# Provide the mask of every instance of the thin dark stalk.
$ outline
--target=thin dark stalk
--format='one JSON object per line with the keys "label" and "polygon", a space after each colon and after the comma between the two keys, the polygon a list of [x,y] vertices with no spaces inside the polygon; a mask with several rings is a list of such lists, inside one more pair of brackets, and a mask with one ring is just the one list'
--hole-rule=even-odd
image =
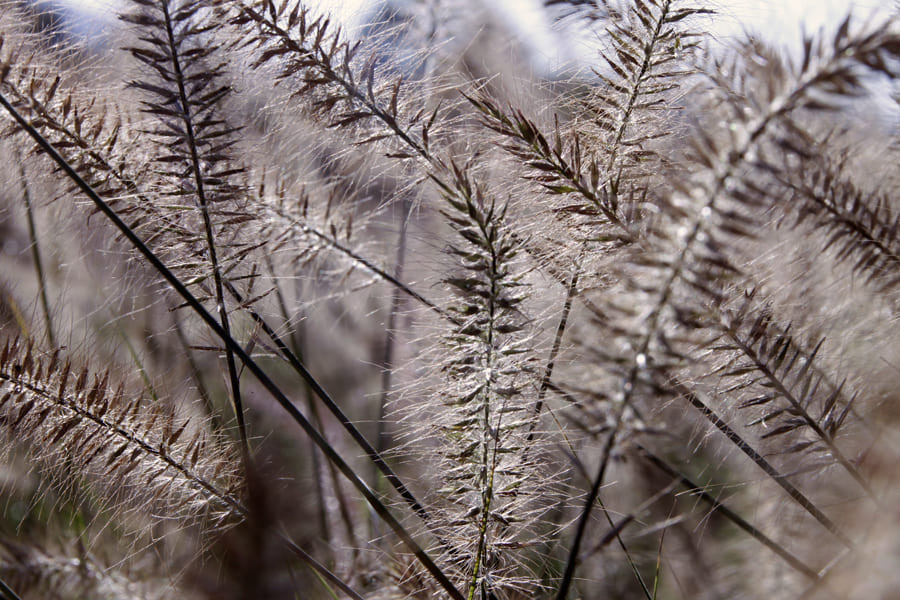
{"label": "thin dark stalk", "polygon": [[[331,484],[338,506],[341,521],[344,526],[344,532],[351,547],[354,566],[358,558],[360,545],[355,532],[355,528],[349,505],[333,463],[326,461],[326,466]],[[310,411],[313,423],[320,431],[324,431],[324,427],[316,403],[312,401],[309,388],[307,385],[307,406]]]}
{"label": "thin dark stalk", "polygon": [[3,595],[6,600],[23,600],[2,580],[4,579],[0,578],[0,591]]}
{"label": "thin dark stalk", "polygon": [[[390,445],[390,434],[387,427],[387,406],[392,387],[392,377],[394,370],[394,351],[396,343],[397,330],[397,322],[402,302],[399,291],[396,286],[392,289],[390,306],[381,359],[381,388],[379,396],[377,422],[376,449],[379,454],[383,454]],[[396,254],[394,276],[397,281],[403,280],[403,274],[406,258],[406,251],[408,228],[410,216],[408,202],[404,202],[401,227]],[[379,471],[375,471],[372,475],[376,478],[377,486],[381,488],[381,481],[377,479]]]}
{"label": "thin dark stalk", "polygon": [[[650,592],[639,570],[631,552],[620,535],[621,531],[627,523],[622,521],[616,526],[606,506],[598,493],[597,502],[605,518],[611,529],[607,535],[612,535],[617,541],[625,556],[631,570],[641,587],[646,598],[650,599]],[[579,402],[551,381],[546,381],[547,389],[561,396],[574,406]],[[576,462],[578,470],[586,479],[589,477],[583,465],[576,457],[576,452],[567,438],[566,443],[570,454]],[[611,541],[611,539],[602,543],[601,547],[594,547],[593,552],[597,551]],[[628,522],[635,517],[630,515]],[[606,536],[602,539],[606,540]]]}
{"label": "thin dark stalk", "polygon": [[[309,441],[315,488],[318,525],[321,538],[326,541],[326,545],[329,551],[333,553],[332,545],[327,542],[331,539],[327,515],[327,508],[323,484],[323,475],[319,452],[313,443]],[[294,354],[301,359],[303,354],[301,349],[302,337],[299,333],[302,322],[295,327],[292,324],[282,290],[274,276],[274,267],[269,255],[265,255],[264,259],[274,282],[274,293],[284,326],[289,330],[289,340]],[[312,390],[309,385],[304,385],[304,398],[306,406],[312,416],[317,427],[321,429],[320,420],[316,409]]]}
{"label": "thin dark stalk", "polygon": [[[312,462],[317,502],[317,513],[319,529],[323,540],[325,540],[329,551],[333,554],[333,548],[330,542],[331,538],[330,527],[328,521],[327,504],[325,499],[324,478],[319,452],[315,445],[310,442],[310,454]],[[313,423],[321,429],[321,420],[316,407],[312,390],[306,385],[304,396],[306,406],[313,418]],[[337,481],[332,478],[332,485],[337,490]],[[334,472],[331,468],[329,472],[334,478]],[[339,502],[343,502],[343,497],[338,497]]]}
{"label": "thin dark stalk", "polygon": [[[610,544],[613,540],[617,539],[621,540],[621,535],[626,527],[635,521],[635,514],[628,514],[616,524],[610,518],[608,521],[611,527],[609,530],[592,549],[592,553],[598,552]],[[649,590],[647,590],[641,577],[640,580],[643,589],[646,596],[649,597]],[[632,562],[632,568],[636,570],[636,567]]]}
{"label": "thin dark stalk", "polygon": [[733,443],[759,467],[793,499],[830,532],[848,547],[853,547],[854,543],[817,507],[781,473],[777,470],[761,455],[757,452],[735,431],[708,407],[699,397],[688,390],[680,390],[689,403],[699,411]]}
{"label": "thin dark stalk", "polygon": [[597,501],[604,516],[611,528],[598,545],[592,551],[596,552],[612,541],[607,539],[612,534],[625,556],[631,570],[639,584],[645,597],[649,600],[651,600],[651,594],[639,570],[630,550],[626,546],[621,536],[621,532],[627,524],[634,520],[634,515],[629,515],[616,526],[613,521],[608,510],[603,502],[601,497],[598,494]]}
{"label": "thin dark stalk", "polygon": [[[652,600],[657,600],[658,595],[661,569],[662,569],[662,561],[663,547],[666,533],[669,527],[665,527],[661,533],[657,551],[657,555],[655,567],[654,576],[652,596]],[[676,506],[676,502],[674,498],[673,501],[672,506],[666,520],[671,520],[672,514]]]}
{"label": "thin dark stalk", "polygon": [[184,333],[177,311],[173,311],[173,316],[174,330],[177,338],[182,346],[191,376],[194,381],[195,386],[201,398],[209,420],[214,430],[222,430],[222,425],[217,414],[217,412],[211,396],[203,380],[202,374],[189,343]]}
{"label": "thin dark stalk", "polygon": [[[622,398],[616,416],[615,423],[604,445],[601,456],[601,461],[579,521],[577,531],[570,550],[564,575],[560,585],[557,600],[565,600],[573,577],[583,536],[586,529],[593,506],[597,498],[619,432],[623,425],[625,413],[631,402],[635,390],[640,369],[636,359],[630,368],[628,376],[622,387]],[[648,319],[648,330],[641,341],[637,355],[645,355],[649,347],[653,334],[657,329],[661,315],[662,308],[667,304],[672,284],[680,269],[676,269],[664,288],[659,301]],[[681,255],[679,262],[684,259]]]}
{"label": "thin dark stalk", "polygon": [[567,288],[567,293],[562,312],[557,328],[549,357],[542,376],[537,399],[535,403],[532,416],[533,420],[530,426],[526,440],[526,449],[523,455],[522,463],[524,462],[535,436],[535,431],[539,422],[547,392],[550,388],[556,361],[567,326],[571,309],[576,293],[581,270],[577,265]]}
{"label": "thin dark stalk", "polygon": [[357,489],[370,505],[391,528],[404,544],[454,600],[462,600],[463,596],[374,493],[356,474],[321,434],[310,423],[274,382],[229,334],[222,327],[203,305],[118,215],[52,146],[10,103],[4,94],[0,91],[0,104],[35,142],[113,224],[144,258],[186,302],[204,322],[234,353],[273,397]]}
{"label": "thin dark stalk", "polygon": [[[185,140],[190,150],[192,173],[200,210],[203,219],[207,248],[214,281],[216,302],[222,328],[227,335],[231,335],[228,313],[224,298],[221,271],[217,254],[215,241],[205,188],[204,178],[200,164],[200,151],[195,137],[193,119],[190,109],[191,104],[185,86],[185,79],[179,59],[179,53],[168,3],[162,1],[161,6],[164,16],[172,64],[180,100],[181,114],[185,129]],[[242,403],[239,378],[233,351],[226,347],[226,359],[232,393],[233,406],[238,426],[242,449],[246,460],[250,455],[250,451]]]}
{"label": "thin dark stalk", "polygon": [[18,165],[20,174],[27,219],[32,256],[38,283],[42,309],[44,317],[47,339],[50,347],[56,347],[55,335],[49,307],[46,282],[33,213],[30,190],[24,164],[20,156],[18,158]]}
{"label": "thin dark stalk", "polygon": [[357,593],[326,567],[317,561],[294,542],[288,538],[283,533],[281,536],[288,549],[296,555],[317,573],[333,584],[350,597],[359,600],[365,600],[362,596]]}
{"label": "thin dark stalk", "polygon": [[[422,519],[427,521],[430,517],[427,511],[418,501],[408,488],[393,471],[382,457],[356,427],[323,387],[319,384],[297,356],[289,349],[281,338],[274,330],[256,311],[248,307],[248,312],[253,320],[259,325],[276,346],[281,355],[304,380],[355,441],[409,505]],[[243,297],[230,282],[225,281],[225,286],[239,304],[243,304]]]}
{"label": "thin dark stalk", "polygon": [[794,569],[808,578],[814,580],[818,580],[819,576],[816,570],[810,567],[774,541],[706,491],[706,487],[698,485],[677,470],[664,460],[642,447],[638,447],[639,451],[643,458],[659,470],[680,481],[685,488],[711,506],[712,510],[723,516],[752,537],[764,545],[781,558]]}
{"label": "thin dark stalk", "polygon": [[[605,518],[611,529],[607,536],[612,535],[617,541],[625,556],[628,563],[646,598],[650,599],[650,592],[639,570],[631,552],[626,545],[620,534],[627,522],[620,522],[619,526],[614,523],[606,506],[598,493],[596,500]],[[546,385],[546,389],[554,392],[565,398],[572,404],[577,404],[576,400],[561,389],[549,379],[545,379],[542,383],[542,390]],[[567,438],[566,442],[572,457],[577,455]],[[579,469],[586,478],[588,477],[579,460]],[[578,272],[576,271],[572,284],[576,285]],[[606,545],[608,541],[602,543],[601,547]],[[634,518],[631,514],[629,521]],[[558,333],[562,328],[562,321]],[[594,552],[600,549],[595,547]],[[606,536],[602,539],[606,540]]]}
{"label": "thin dark stalk", "polygon": [[310,235],[325,243],[331,248],[346,256],[356,263],[393,286],[443,318],[458,324],[458,320],[436,304],[423,296],[401,280],[399,276],[393,275],[379,267],[375,263],[342,244],[332,237],[305,223],[299,222],[280,210],[273,209],[277,216],[288,221],[290,227],[295,228],[305,235]]}
{"label": "thin dark stalk", "polygon": [[581,544],[590,519],[590,515],[599,495],[599,491],[611,456],[616,437],[622,422],[625,406],[623,405],[619,412],[615,426],[608,436],[601,454],[601,460],[590,490],[585,500],[584,507],[581,511],[575,535],[569,551],[565,569],[557,591],[556,600],[565,600],[572,582],[580,551]]}

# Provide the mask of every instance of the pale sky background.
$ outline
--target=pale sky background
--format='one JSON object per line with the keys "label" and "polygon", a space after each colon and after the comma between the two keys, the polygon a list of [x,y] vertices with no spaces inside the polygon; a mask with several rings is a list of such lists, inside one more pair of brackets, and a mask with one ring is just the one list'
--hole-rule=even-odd
{"label": "pale sky background", "polygon": [[[857,17],[864,17],[878,10],[887,11],[891,5],[891,0],[714,0],[706,3],[699,1],[695,3],[716,9],[720,14],[715,21],[715,33],[721,36],[738,35],[744,27],[760,33],[769,40],[777,42],[787,42],[798,38],[801,23],[805,24],[809,32],[838,22],[851,8]],[[538,34],[538,38],[544,38],[545,22],[541,19],[539,8],[542,0],[483,0],[485,6],[502,12],[519,30]],[[311,0],[309,4],[329,8],[349,25],[355,24],[357,17],[368,7],[375,5],[374,0]],[[111,8],[120,4],[121,0],[58,0],[64,3],[98,16],[111,15]]]}
{"label": "pale sky background", "polygon": [[[790,48],[796,56],[801,48],[801,32],[813,33],[821,29],[833,31],[849,11],[858,22],[887,15],[892,11],[894,0],[707,0],[695,0],[694,5],[714,9],[717,13],[706,26],[715,39],[725,44],[750,32],[772,43]],[[596,56],[596,49],[567,35],[549,30],[550,25],[541,10],[542,0],[481,0],[483,6],[496,14],[500,21],[509,24],[513,34],[532,43],[524,47],[535,70],[548,75],[570,69],[591,66]],[[124,0],[46,0],[53,3],[67,5],[73,9],[72,23],[76,29],[91,34],[102,28],[116,26],[115,8],[124,4]],[[329,10],[351,32],[362,24],[362,17],[371,16],[378,0],[308,0],[307,5]],[[888,126],[900,128],[900,106],[890,98],[900,90],[900,82],[883,79],[870,82],[875,107],[881,122]]]}
{"label": "pale sky background", "polygon": [[[832,31],[849,11],[860,21],[890,13],[893,0],[707,0],[696,0],[693,4],[716,10],[717,15],[709,20],[709,31],[723,43],[742,36],[744,31],[752,32],[771,42],[798,50],[801,46],[801,27],[810,34],[822,28]],[[549,24],[541,11],[542,0],[481,0],[484,6],[496,14],[521,38],[533,41],[528,50],[537,71],[554,72],[566,61],[571,66],[572,58],[580,58],[589,63],[595,55],[593,50],[581,48],[568,37],[559,36],[549,29]],[[123,0],[54,0],[59,3],[68,5],[84,13],[84,18],[77,18],[81,30],[92,31],[105,22],[108,26],[114,22],[115,7],[123,5]],[[350,31],[361,24],[361,18],[378,5],[377,0],[308,0],[308,6],[330,10]],[[560,40],[566,40],[566,47],[562,47]]]}

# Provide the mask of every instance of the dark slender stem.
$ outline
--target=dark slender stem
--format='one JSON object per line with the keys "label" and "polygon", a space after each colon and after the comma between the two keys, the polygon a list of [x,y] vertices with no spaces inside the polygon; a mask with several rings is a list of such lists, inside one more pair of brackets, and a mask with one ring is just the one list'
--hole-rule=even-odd
{"label": "dark slender stem", "polygon": [[[333,549],[330,540],[330,529],[327,516],[327,506],[325,501],[324,480],[319,451],[310,440],[310,453],[316,497],[317,514],[320,536],[324,540],[329,551],[333,554]],[[288,336],[293,352],[301,361],[303,357],[301,328],[303,323],[299,321],[296,327],[292,324],[282,290],[275,276],[275,270],[270,256],[266,254],[264,258],[267,267],[274,282],[274,292],[284,326],[289,330]],[[309,385],[304,385],[304,397],[305,403],[317,427],[321,429],[320,421],[313,396],[313,392]]]}
{"label": "dark slender stem", "polygon": [[681,394],[732,442],[813,517],[844,544],[849,547],[854,547],[853,542],[817,507],[781,473],[774,468],[764,457],[757,452],[736,432],[707,406],[699,397],[688,390],[680,389]]}
{"label": "dark slender stem", "polygon": [[202,400],[213,429],[218,430],[222,430],[222,425],[219,420],[212,398],[203,380],[201,371],[194,356],[194,354],[184,333],[177,311],[173,311],[174,330],[177,338],[183,347],[189,370],[196,386],[198,392]]}
{"label": "dark slender stem", "polygon": [[[178,45],[176,41],[168,3],[163,1],[160,5],[164,15],[173,71],[178,88],[182,119],[185,127],[185,140],[191,155],[191,167],[199,208],[203,219],[207,248],[214,281],[216,303],[222,328],[227,335],[231,334],[228,314],[224,299],[221,270],[218,259],[204,179],[200,164],[199,148],[195,136],[195,128],[190,108],[192,106],[185,87],[185,79],[179,59]],[[240,389],[240,383],[233,351],[226,347],[226,360],[232,392],[233,407],[237,421],[242,450],[245,460],[249,460],[250,453]]]}
{"label": "dark slender stem", "polygon": [[332,237],[305,223],[300,222],[282,211],[273,209],[277,216],[288,221],[290,226],[299,230],[302,234],[312,236],[323,242],[332,249],[346,256],[351,260],[389,283],[443,318],[458,324],[458,320],[436,304],[423,296],[401,280],[398,276],[393,275],[378,266],[370,260],[342,244]]}
{"label": "dark slender stem", "polygon": [[[348,503],[339,478],[332,462],[325,462],[331,484],[338,507],[340,518],[344,526],[344,531],[353,555],[353,564],[355,565],[358,558],[360,545],[355,532],[356,530]],[[311,391],[307,385],[307,403],[313,423],[319,430],[324,431],[323,423],[316,404],[313,400]]]}
{"label": "dark slender stem", "polygon": [[[634,560],[631,552],[625,544],[621,536],[621,532],[627,524],[634,520],[634,515],[629,515],[616,526],[613,521],[608,510],[603,502],[601,497],[598,495],[597,501],[604,516],[611,528],[598,545],[593,548],[593,553],[604,547],[614,539],[617,541],[626,558],[633,573],[641,588],[644,595],[647,600],[652,600],[650,592]],[[611,535],[613,539],[609,539]]]}
{"label": "dark slender stem", "polygon": [[25,206],[33,261],[38,282],[42,310],[44,315],[47,339],[50,347],[56,347],[55,335],[48,302],[47,289],[34,218],[30,192],[27,177],[22,159],[18,156],[18,163],[22,185]]}
{"label": "dark slender stem", "polygon": [[[331,540],[330,527],[328,521],[327,505],[325,498],[324,475],[318,449],[313,445],[311,449],[311,455],[317,502],[317,510],[320,532],[332,554],[334,550]],[[310,413],[316,426],[322,429],[321,420],[313,396],[312,390],[306,385],[304,396],[306,406]],[[329,473],[332,477],[332,485],[336,488],[337,484],[334,478],[334,470],[329,468]]]}
{"label": "dark slender stem", "polygon": [[364,600],[362,596],[357,593],[326,567],[317,561],[283,533],[281,536],[288,549],[300,558],[304,562],[328,581],[333,584],[350,597],[357,600]]}
{"label": "dark slender stem", "polygon": [[597,500],[599,493],[612,452],[617,434],[620,428],[625,407],[623,405],[617,418],[616,425],[609,434],[603,448],[600,464],[590,490],[585,500],[584,507],[581,512],[574,539],[570,548],[564,573],[557,592],[556,600],[565,600],[574,575],[582,542],[593,507]]}
{"label": "dark slender stem", "polygon": [[[390,445],[390,435],[387,425],[387,406],[392,388],[392,379],[394,368],[394,350],[396,345],[397,327],[397,322],[402,303],[401,290],[394,286],[391,295],[391,300],[381,359],[381,390],[379,396],[376,437],[376,449],[379,454],[383,454]],[[401,228],[398,239],[395,264],[394,277],[397,281],[402,280],[406,257],[406,251],[408,228],[410,216],[410,206],[408,201],[404,201],[403,206]],[[377,468],[374,473],[376,488],[380,490],[383,486],[383,480],[378,477]],[[373,536],[378,538],[377,521],[372,519]]]}
{"label": "dark slender stem", "polygon": [[526,449],[520,462],[525,462],[539,422],[547,392],[550,388],[556,360],[565,334],[571,309],[577,290],[578,283],[581,272],[580,266],[576,266],[575,270],[567,287],[567,293],[562,312],[551,350],[541,381],[537,399],[534,406],[533,413],[526,440]]}
{"label": "dark slender stem", "polygon": [[764,545],[786,562],[793,568],[808,578],[815,580],[819,579],[818,573],[774,541],[706,491],[705,487],[696,484],[665,461],[639,445],[638,450],[645,459],[656,468],[670,476],[679,480],[684,487],[710,505],[713,510],[723,516]]}
{"label": "dark slender stem", "polygon": [[[378,426],[376,442],[378,452],[382,453],[388,448],[388,433],[385,426],[386,406],[391,389],[391,378],[393,370],[396,324],[401,303],[401,298],[395,285],[391,298],[391,303],[381,361],[382,372],[381,389],[379,400]],[[399,237],[395,265],[394,279],[402,280],[406,254],[407,231],[409,216],[406,202],[404,203],[403,220]]]}
{"label": "dark slender stem", "polygon": [[[427,511],[418,501],[408,488],[393,471],[383,458],[355,426],[323,387],[316,380],[295,354],[289,349],[281,338],[263,318],[254,309],[248,308],[248,312],[253,320],[259,325],[270,339],[275,343],[280,354],[304,380],[326,407],[338,420],[355,441],[409,505],[422,519],[427,521],[430,517]],[[243,297],[227,280],[224,285],[234,297],[238,303],[243,303]]]}
{"label": "dark slender stem", "polygon": [[2,580],[4,579],[0,578],[0,591],[3,595],[6,600],[23,600]]}

